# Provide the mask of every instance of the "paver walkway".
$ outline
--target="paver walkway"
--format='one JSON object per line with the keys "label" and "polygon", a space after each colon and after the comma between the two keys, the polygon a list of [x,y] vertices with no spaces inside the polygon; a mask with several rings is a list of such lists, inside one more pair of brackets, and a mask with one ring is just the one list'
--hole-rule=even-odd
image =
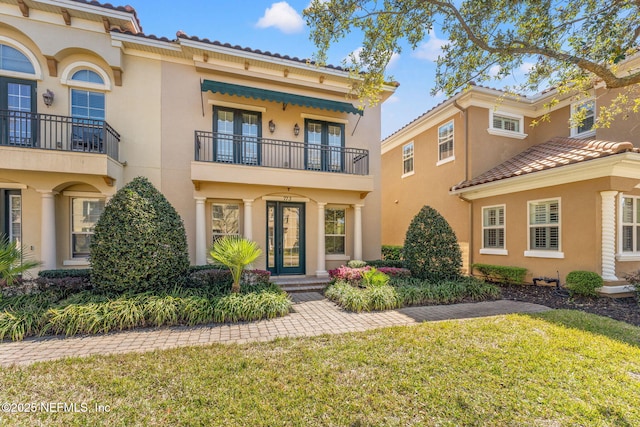
{"label": "paver walkway", "polygon": [[244,323],[207,325],[192,327],[169,327],[138,330],[101,335],[70,337],[50,337],[30,338],[23,341],[0,343],[0,366],[21,365],[68,357],[148,351],[214,343],[244,343],[252,341],[268,341],[283,337],[296,337],[362,331],[388,326],[409,325],[427,321],[480,317],[514,313],[532,313],[546,311],[548,307],[535,304],[505,300],[440,306],[412,307],[383,312],[365,313],[352,313],[344,311],[317,292],[292,294],[294,312],[281,318]]}

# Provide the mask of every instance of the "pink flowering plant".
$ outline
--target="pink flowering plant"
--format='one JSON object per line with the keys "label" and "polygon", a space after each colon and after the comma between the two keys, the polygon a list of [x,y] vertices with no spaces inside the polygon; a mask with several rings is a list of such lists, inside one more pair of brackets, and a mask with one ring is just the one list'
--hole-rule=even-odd
{"label": "pink flowering plant", "polygon": [[342,266],[336,269],[330,270],[329,273],[332,283],[342,281],[348,283],[353,286],[359,286],[362,280],[362,274],[367,271],[368,271],[372,268],[368,266],[357,268],[353,268],[342,265]]}

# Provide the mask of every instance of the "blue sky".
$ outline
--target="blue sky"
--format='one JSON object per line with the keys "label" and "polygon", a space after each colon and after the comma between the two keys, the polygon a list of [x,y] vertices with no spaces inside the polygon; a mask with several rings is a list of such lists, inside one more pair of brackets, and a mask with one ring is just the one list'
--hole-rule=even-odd
{"label": "blue sky", "polygon": [[[281,54],[303,58],[310,58],[316,50],[309,38],[309,30],[301,16],[303,9],[309,5],[310,0],[289,0],[285,1],[263,0],[189,0],[181,2],[174,0],[128,0],[137,11],[144,33],[173,39],[179,29],[189,35]],[[382,137],[389,135],[444,99],[430,95],[435,73],[434,61],[444,40],[439,39],[437,34],[432,33],[416,52],[406,50],[395,56],[388,69],[388,74],[401,84],[394,96],[382,105]],[[329,62],[334,65],[341,65],[342,60],[361,45],[362,39],[357,33],[333,47],[330,53]]]}

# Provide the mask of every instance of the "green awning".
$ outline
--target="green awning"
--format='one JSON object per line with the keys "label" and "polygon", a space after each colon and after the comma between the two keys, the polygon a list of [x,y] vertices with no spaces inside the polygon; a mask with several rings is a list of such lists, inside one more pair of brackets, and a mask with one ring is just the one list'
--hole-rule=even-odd
{"label": "green awning", "polygon": [[284,104],[289,104],[334,111],[363,115],[363,111],[349,103],[335,101],[299,95],[276,91],[214,81],[208,80],[204,80],[201,84],[201,89],[203,92],[210,91],[214,93],[219,93],[269,101],[280,102]]}

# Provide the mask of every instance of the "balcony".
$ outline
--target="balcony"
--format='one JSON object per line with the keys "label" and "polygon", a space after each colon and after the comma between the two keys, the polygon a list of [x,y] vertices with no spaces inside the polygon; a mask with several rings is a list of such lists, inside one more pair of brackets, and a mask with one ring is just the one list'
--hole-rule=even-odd
{"label": "balcony", "polygon": [[200,131],[195,131],[195,161],[201,161],[252,166],[349,174],[356,175],[368,175],[369,150],[309,144],[297,142]]}
{"label": "balcony", "polygon": [[298,142],[201,131],[195,131],[194,160],[192,164],[192,180],[237,183],[296,186],[341,189],[367,192],[373,190],[373,179],[369,174],[369,150],[362,149],[310,144]]}
{"label": "balcony", "polygon": [[82,119],[65,116],[5,110],[0,110],[0,169],[26,170],[54,172],[80,173],[118,178],[121,173],[122,166],[118,161],[120,136],[105,120]]}

